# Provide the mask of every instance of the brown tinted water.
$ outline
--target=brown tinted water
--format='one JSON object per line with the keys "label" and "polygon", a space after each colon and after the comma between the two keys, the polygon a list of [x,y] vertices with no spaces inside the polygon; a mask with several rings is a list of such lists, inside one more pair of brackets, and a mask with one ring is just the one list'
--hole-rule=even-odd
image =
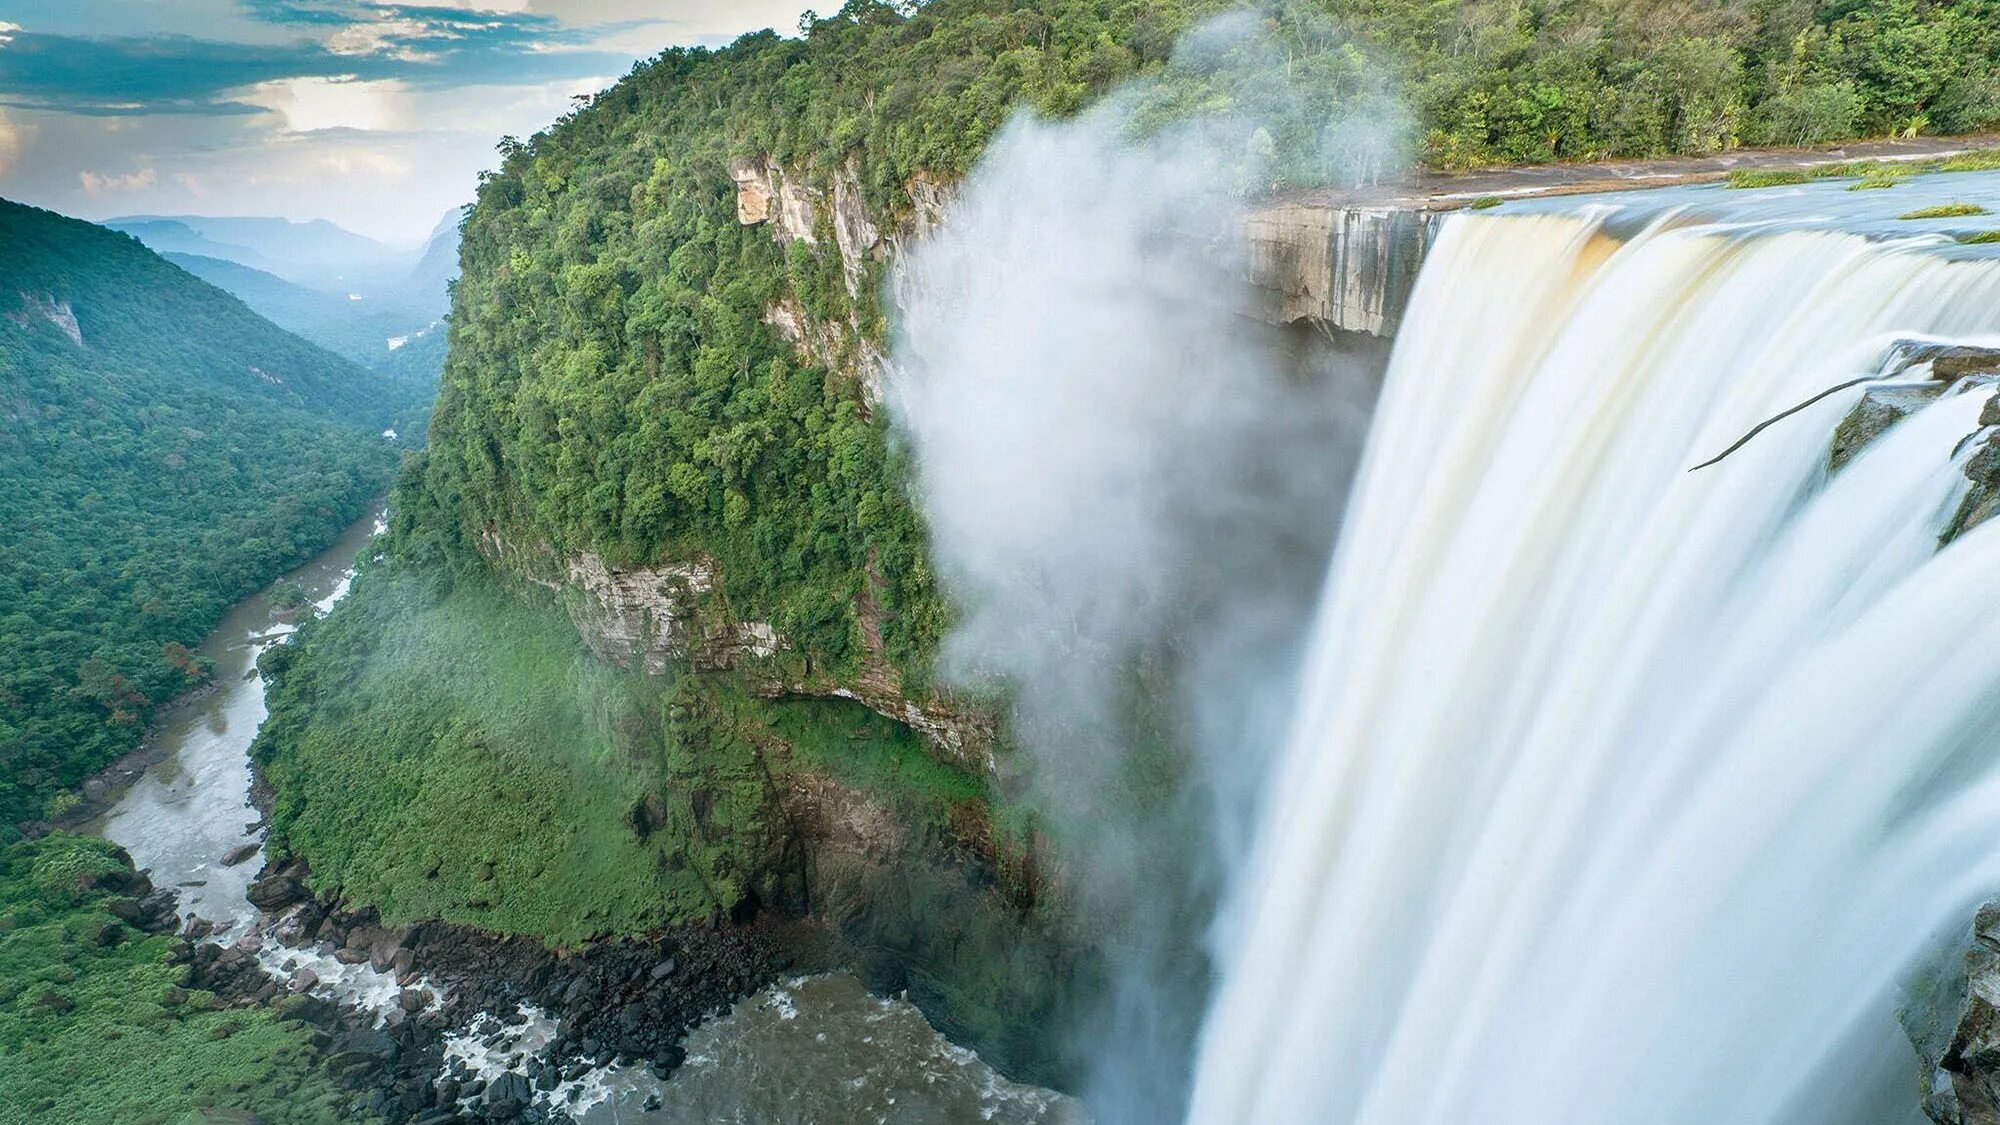
{"label": "brown tinted water", "polygon": [[295,630],[293,622],[306,613],[324,612],[345,595],[358,557],[383,522],[379,506],[344,532],[331,548],[282,578],[280,585],[297,586],[313,606],[287,614],[271,604],[275,585],[236,604],[199,647],[200,654],[212,662],[214,689],[174,706],[150,736],[151,749],[162,754],[92,829],[126,848],[138,869],[149,870],[155,885],[177,890],[183,915],[197,915],[233,933],[248,927],[256,915],[243,894],[263,865],[261,855],[227,867],[221,859],[237,846],[262,841],[259,816],[250,799],[251,776],[248,750],[265,715],[264,683],[256,670],[257,656]]}

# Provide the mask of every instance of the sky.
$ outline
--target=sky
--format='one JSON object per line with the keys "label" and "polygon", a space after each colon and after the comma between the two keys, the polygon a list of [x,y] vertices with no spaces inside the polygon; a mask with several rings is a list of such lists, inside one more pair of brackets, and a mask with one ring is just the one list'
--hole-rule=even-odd
{"label": "sky", "polygon": [[297,220],[323,218],[387,242],[420,241],[451,208],[471,200],[479,172],[498,163],[494,148],[502,136],[527,137],[569,109],[573,98],[607,87],[639,61],[673,45],[723,45],[743,33],[768,27],[792,34],[806,5],[787,0],[108,0],[0,0],[0,196],[95,220],[135,214],[278,215]]}

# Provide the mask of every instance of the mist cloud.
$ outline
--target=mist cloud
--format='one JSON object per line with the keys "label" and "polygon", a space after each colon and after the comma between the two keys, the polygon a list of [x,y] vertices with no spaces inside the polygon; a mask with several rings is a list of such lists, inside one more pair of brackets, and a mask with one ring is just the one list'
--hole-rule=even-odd
{"label": "mist cloud", "polygon": [[[1290,709],[1298,645],[1317,593],[1373,392],[1370,348],[1311,347],[1258,319],[1241,230],[1245,196],[1286,184],[1373,179],[1396,164],[1408,133],[1385,88],[1347,55],[1334,67],[1303,68],[1254,20],[1236,15],[1192,32],[1166,72],[1065,123],[1021,116],[996,136],[940,232],[907,256],[897,278],[898,330],[888,388],[891,410],[909,442],[942,576],[960,614],[943,659],[949,679],[1008,690],[1018,784],[1054,821],[1073,890],[1124,931],[1112,940],[1123,979],[1088,1033],[1100,1049],[1091,1100],[1100,1120],[1165,1120],[1178,1111],[1186,1052],[1206,984],[1197,941],[1223,871],[1245,844],[1248,809]],[[1188,115],[1189,106],[1220,103],[1226,112]]]}

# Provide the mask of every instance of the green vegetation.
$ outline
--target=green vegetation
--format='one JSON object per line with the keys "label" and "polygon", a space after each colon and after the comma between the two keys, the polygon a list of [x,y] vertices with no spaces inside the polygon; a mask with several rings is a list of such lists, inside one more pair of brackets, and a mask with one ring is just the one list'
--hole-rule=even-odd
{"label": "green vegetation", "polygon": [[1796,169],[1738,169],[1730,172],[1725,182],[1727,187],[1734,189],[1753,189],[1804,184],[1815,178],[1811,171]]}
{"label": "green vegetation", "polygon": [[962,769],[936,760],[914,730],[843,700],[805,698],[777,701],[755,700],[736,692],[732,703],[740,710],[753,710],[790,748],[794,762],[828,775],[849,786],[910,800],[937,810],[958,802],[985,802],[991,798],[985,783]]}
{"label": "green vegetation", "polygon": [[1737,169],[1726,175],[1725,186],[1734,189],[1750,189],[1803,184],[1821,180],[1854,178],[1861,181],[1848,190],[1894,186],[1912,176],[1944,172],[1982,171],[2000,168],[2000,148],[1970,152],[1950,157],[1889,161],[1868,160],[1827,163],[1804,168],[1776,169]]}
{"label": "green vegetation", "polygon": [[[637,933],[733,904],[742,894],[743,857],[725,845],[703,849],[704,819],[670,785],[678,770],[697,768],[664,736],[672,687],[620,672],[592,659],[567,617],[549,599],[515,596],[475,579],[437,586],[387,570],[370,569],[338,612],[266,656],[270,712],[255,750],[278,794],[273,813],[273,838],[312,860],[316,884],[377,905],[392,924],[434,916],[571,943],[602,933]],[[746,753],[734,764],[711,758],[697,767],[746,785],[753,800],[762,799],[764,780]],[[754,814],[725,799],[702,811],[717,820]]]}
{"label": "green vegetation", "polygon": [[255,750],[279,796],[273,811],[273,839],[312,860],[315,884],[379,906],[391,923],[439,917],[569,945],[604,934],[635,934],[731,908],[750,894],[771,902],[786,840],[776,808],[777,776],[797,765],[894,799],[930,822],[942,821],[954,803],[985,800],[983,782],[931,758],[913,732],[846,701],[773,702],[751,696],[726,678],[636,675],[602,664],[582,646],[572,621],[545,594],[509,592],[476,575],[434,582],[392,563],[367,568],[342,609],[266,655],[270,713]]}
{"label": "green vegetation", "polygon": [[1954,236],[1955,240],[1962,244],[1985,244],[2000,243],[2000,230],[1991,230],[1975,233],[1962,233]]}
{"label": "green vegetation", "polygon": [[14,1125],[87,1125],[178,1122],[201,1110],[255,1111],[258,1120],[276,1123],[329,1123],[355,1120],[340,1089],[317,1067],[309,1026],[278,1019],[265,1009],[212,1010],[209,994],[182,988],[184,971],[166,962],[172,939],[131,930],[112,912],[123,900],[110,889],[129,868],[104,841],[57,834],[0,848],[0,1092],[0,1121]]}
{"label": "green vegetation", "polygon": [[1977,204],[1966,202],[1955,202],[1916,209],[1902,214],[1897,217],[1902,220],[1919,220],[1939,218],[1976,216],[1988,214],[1987,208]]}
{"label": "green vegetation", "polygon": [[376,431],[422,397],[422,384],[387,381],[272,327],[235,300],[162,260],[125,235],[31,208],[0,202],[0,478],[0,693],[0,824],[60,811],[62,790],[136,745],[150,709],[206,675],[191,651],[229,605],[325,546],[387,484],[397,453]]}
{"label": "green vegetation", "polygon": [[1972,172],[2000,170],[2000,149],[1982,149],[1946,158],[1936,163],[1936,170],[1944,172]]}
{"label": "green vegetation", "polygon": [[1952,4],[1891,0],[1872,3],[1708,4],[1673,8],[1632,2],[1512,4],[1489,0],[1447,5],[1353,0],[1324,0],[1312,5],[1284,5],[1286,16],[1304,6],[1330,13],[1386,61],[1409,91],[1421,122],[1423,160],[1438,166],[1718,151],[1739,144],[1814,145],[1857,136],[1926,132],[1961,133],[1990,128],[2000,117],[2000,9],[1989,0]]}
{"label": "green vegetation", "polygon": [[[669,50],[526,144],[509,141],[464,230],[464,265],[433,443],[404,509],[443,556],[465,559],[486,531],[569,555],[589,548],[616,564],[702,556],[718,562],[726,600],[739,617],[772,622],[818,671],[846,675],[871,658],[856,606],[880,610],[881,655],[920,682],[946,617],[892,453],[855,387],[857,336],[881,337],[874,276],[848,290],[824,206],[817,241],[778,246],[766,230],[736,223],[730,158],[767,157],[820,189],[849,172],[878,224],[908,212],[912,182],[959,177],[1018,107],[1064,116],[1135,74],[1162,76],[1142,96],[1141,125],[1237,107],[1271,118],[1277,154],[1321,152],[1316,131],[1344,106],[1379,116],[1396,85],[1408,91],[1424,158],[1439,165],[1713,151],[1745,141],[1820,141],[1897,128],[1975,129],[2000,120],[2000,22],[1967,5],[1703,8],[1663,21],[1641,4],[1266,4],[1259,10],[1311,112],[1286,105],[1240,66],[1163,67],[1181,33],[1227,5],[1209,1],[938,0],[919,6],[856,0],[791,39],[760,32],[721,50]],[[781,301],[840,331],[831,355],[803,358],[764,321]],[[1281,165],[1275,186],[1320,182],[1333,171],[1306,160]]]}

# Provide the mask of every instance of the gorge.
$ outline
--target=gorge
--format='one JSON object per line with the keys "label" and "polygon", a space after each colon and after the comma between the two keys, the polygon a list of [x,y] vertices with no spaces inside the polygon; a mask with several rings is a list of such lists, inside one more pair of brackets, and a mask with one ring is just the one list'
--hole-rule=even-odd
{"label": "gorge", "polygon": [[[0,204],[0,421],[0,527],[0,1122],[995,1122],[2000,1123],[2000,850],[1994,844],[2000,677],[1988,671],[2000,466],[2000,157],[2000,13],[1980,3],[1431,5],[1181,0],[857,0],[786,33],[669,49],[571,97],[440,199],[477,199],[435,228],[429,201],[361,239],[321,221],[191,215],[164,180],[77,173],[102,226]],[[388,162],[451,69],[615,61],[580,46],[669,33],[553,12],[329,3],[224,6],[251,47],[305,34],[315,121],[365,97],[365,127],[291,130],[277,146],[362,145]],[[0,22],[0,184],[20,61],[57,57],[50,36]],[[206,41],[150,33],[93,47],[168,57]],[[345,255],[284,266],[277,249],[310,236]]]}

